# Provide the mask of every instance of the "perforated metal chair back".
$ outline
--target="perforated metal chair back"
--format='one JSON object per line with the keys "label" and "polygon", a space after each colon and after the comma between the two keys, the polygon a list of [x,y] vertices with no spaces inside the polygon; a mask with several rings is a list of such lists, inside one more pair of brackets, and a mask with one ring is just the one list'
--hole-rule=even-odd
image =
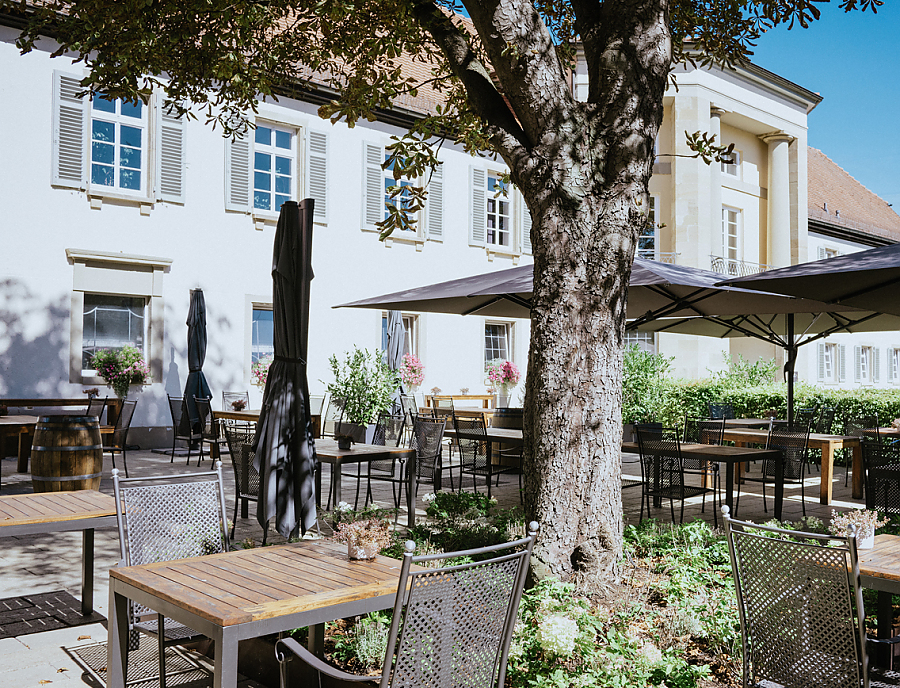
{"label": "perforated metal chair back", "polygon": [[[230,411],[237,411],[249,409],[249,392],[245,391],[241,392],[234,392],[222,391],[223,405],[223,410]],[[236,406],[234,402],[238,402]]]}
{"label": "perforated metal chair back", "polygon": [[[686,443],[693,443],[715,445],[721,445],[723,441],[725,418],[711,419],[692,418],[686,416],[682,441]],[[687,470],[697,471],[705,469],[708,463],[698,458],[683,458],[683,467]]]}
{"label": "perforated metal chair back", "polygon": [[173,430],[175,434],[175,439],[190,440],[200,439],[200,434],[194,432],[190,420],[186,403],[183,397],[176,397],[168,396],[168,401],[173,424]]}
{"label": "perforated metal chair back", "polygon": [[126,445],[127,436],[137,403],[137,400],[124,400],[119,414],[116,423],[114,430],[110,437],[109,444],[114,447],[123,449]]}
{"label": "perforated metal chair back", "polygon": [[343,419],[345,400],[341,398],[330,397],[322,421],[322,434],[326,437],[334,436],[339,431]]}
{"label": "perforated metal chair back", "polygon": [[[864,430],[870,430],[879,428],[878,423],[877,414],[867,414],[859,416],[845,419],[843,435],[848,436],[861,437],[865,436]],[[868,435],[877,439],[878,433]]]}
{"label": "perforated metal chair back", "polygon": [[91,395],[89,398],[89,402],[84,414],[87,416],[96,416],[100,420],[108,401],[108,397],[101,398],[96,395]]}
{"label": "perforated metal chair back", "polygon": [[236,492],[239,498],[258,500],[260,479],[259,473],[254,467],[253,463],[255,455],[252,448],[255,431],[252,427],[238,426],[225,426],[225,436],[231,458],[231,463],[234,471]]}
{"label": "perforated metal chair back", "polygon": [[[447,554],[416,557],[407,549],[403,564],[389,637],[381,687],[445,686],[480,688],[504,686],[507,658],[537,527],[533,521],[528,538],[503,545]],[[410,572],[411,565],[445,561],[450,558],[466,556],[482,558],[495,552],[499,555],[472,563]],[[408,586],[409,592],[405,600],[403,592]]]}
{"label": "perforated metal chair back", "polygon": [[724,507],[726,528],[738,601],[742,633],[744,686],[766,681],[785,686],[820,686],[858,688],[867,685],[863,601],[858,583],[859,575],[855,539],[783,530],[730,519]]}
{"label": "perforated metal chair back", "polygon": [[416,450],[417,477],[433,476],[435,470],[442,451],[442,443],[446,424],[444,420],[418,416],[414,419],[412,434],[410,438],[410,448]]}
{"label": "perforated metal chair back", "polygon": [[673,488],[680,488],[684,485],[683,462],[680,450],[679,436],[676,428],[657,427],[649,424],[636,426],[640,454],[642,465],[642,473],[649,494],[658,493],[670,494]]}
{"label": "perforated metal chair back", "polygon": [[817,426],[818,418],[818,407],[799,408],[795,416],[794,423],[802,427],[807,426],[812,430]]}
{"label": "perforated metal chair back", "polygon": [[[399,447],[402,441],[406,419],[403,415],[396,416],[387,414],[380,414],[374,431],[372,445]],[[369,470],[393,474],[396,463],[395,459],[369,461]]]}
{"label": "perforated metal chair back", "polygon": [[[486,439],[486,430],[483,417],[460,417],[453,415],[453,421],[457,435],[456,440],[458,444],[462,472],[486,473],[489,471],[489,444]],[[461,433],[466,433],[467,437],[463,437]]]}
{"label": "perforated metal chair back", "polygon": [[219,436],[218,431],[211,408],[210,399],[201,398],[195,396],[194,399],[199,417],[202,439],[210,441],[218,441]]}
{"label": "perforated metal chair back", "polygon": [[[784,466],[783,475],[785,480],[802,480],[807,457],[807,449],[810,430],[808,425],[802,424],[796,424],[792,426],[787,424],[773,424],[770,428],[766,446],[767,449],[780,449]],[[776,474],[776,461],[771,459],[765,459],[763,470],[765,476],[773,478]]]}
{"label": "perforated metal chair back", "polygon": [[452,398],[446,397],[442,398],[436,396],[432,396],[432,413],[435,418],[442,418],[449,423],[454,414],[454,406]]}
{"label": "perforated metal chair back", "polygon": [[886,444],[875,439],[863,438],[862,443],[862,452],[865,471],[865,494],[866,508],[883,512],[889,515],[900,515],[900,454],[895,446]]}
{"label": "perforated metal chair back", "polygon": [[708,406],[709,412],[709,417],[712,419],[734,419],[735,417],[732,404],[728,403],[714,403],[710,402]]}
{"label": "perforated metal chair back", "polygon": [[[141,478],[120,478],[117,468],[112,471],[116,504],[121,556],[125,566],[145,564],[206,555],[227,551],[229,547],[221,469],[221,462],[216,462],[216,470],[186,474]],[[139,615],[149,610],[136,605],[135,613]]]}
{"label": "perforated metal chair back", "polygon": [[821,412],[815,428],[815,432],[821,434],[832,434],[835,415],[835,409],[832,407],[824,407]]}

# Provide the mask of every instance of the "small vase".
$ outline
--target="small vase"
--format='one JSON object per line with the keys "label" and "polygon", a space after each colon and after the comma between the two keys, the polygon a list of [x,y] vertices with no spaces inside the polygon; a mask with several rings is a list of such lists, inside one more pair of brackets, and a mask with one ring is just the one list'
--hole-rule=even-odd
{"label": "small vase", "polygon": [[875,542],[875,536],[874,531],[871,531],[867,533],[860,533],[857,538],[857,545],[858,549],[870,549],[874,548]]}
{"label": "small vase", "polygon": [[373,560],[377,555],[379,548],[377,543],[369,541],[360,543],[357,539],[352,537],[348,542],[348,558],[351,560]]}

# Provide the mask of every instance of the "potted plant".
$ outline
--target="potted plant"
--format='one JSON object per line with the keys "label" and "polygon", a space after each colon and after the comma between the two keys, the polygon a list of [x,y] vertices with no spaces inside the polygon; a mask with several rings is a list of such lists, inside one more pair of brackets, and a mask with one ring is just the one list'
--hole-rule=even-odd
{"label": "potted plant", "polygon": [[349,434],[358,442],[369,442],[374,431],[374,424],[380,414],[391,407],[393,394],[399,389],[400,377],[397,371],[391,369],[379,354],[355,347],[352,352],[346,352],[341,360],[334,354],[328,359],[335,379],[327,385],[327,389],[333,400],[341,400],[343,411],[343,418],[339,430],[343,434]]}
{"label": "potted plant", "polygon": [[520,373],[516,365],[511,361],[500,359],[495,359],[485,364],[485,370],[487,374],[486,383],[497,397],[495,403],[495,408],[508,407],[511,389],[519,383]]}
{"label": "potted plant", "polygon": [[352,560],[373,560],[379,551],[391,543],[391,532],[390,521],[386,516],[392,512],[380,508],[373,504],[359,511],[354,511],[348,503],[340,501],[336,510],[339,521],[333,538],[338,542],[346,543],[348,547],[348,558]]}
{"label": "potted plant", "polygon": [[339,432],[334,435],[335,440],[337,441],[338,447],[341,450],[349,450],[354,440],[354,436],[350,434]]}
{"label": "potted plant", "polygon": [[880,519],[877,511],[865,510],[853,510],[842,513],[832,510],[832,517],[828,532],[837,537],[849,537],[852,525],[856,530],[857,546],[861,549],[873,549],[876,528],[887,525],[889,521]]}
{"label": "potted plant", "polygon": [[140,351],[128,344],[119,349],[101,349],[94,354],[91,359],[91,364],[107,385],[111,387],[119,399],[124,400],[127,396],[131,385],[141,385],[150,383],[150,371]]}

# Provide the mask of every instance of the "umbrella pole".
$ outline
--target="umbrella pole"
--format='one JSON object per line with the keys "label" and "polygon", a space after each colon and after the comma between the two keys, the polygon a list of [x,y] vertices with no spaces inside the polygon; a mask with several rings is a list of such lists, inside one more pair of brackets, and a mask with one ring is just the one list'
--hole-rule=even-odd
{"label": "umbrella pole", "polygon": [[787,357],[787,361],[785,367],[785,373],[787,377],[787,419],[790,426],[793,426],[794,414],[794,372],[797,355],[797,349],[794,338],[794,314],[787,314],[787,345],[786,349]]}

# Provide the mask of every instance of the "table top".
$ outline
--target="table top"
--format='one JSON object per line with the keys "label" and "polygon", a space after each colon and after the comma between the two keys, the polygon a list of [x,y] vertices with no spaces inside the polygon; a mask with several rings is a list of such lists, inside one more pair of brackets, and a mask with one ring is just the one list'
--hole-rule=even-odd
{"label": "table top", "polygon": [[[746,447],[738,447],[723,445],[714,445],[694,443],[681,443],[680,448],[683,457],[694,458],[707,458],[722,461],[732,461],[736,462],[764,458],[766,454],[780,454],[778,449],[762,449]],[[622,442],[622,451],[626,453],[639,453],[639,446],[637,442]]]}
{"label": "table top", "polygon": [[395,447],[358,443],[352,444],[350,450],[342,450],[338,448],[336,440],[329,438],[320,438],[315,440],[316,453],[318,458],[326,463],[358,463],[377,460],[415,456],[415,450],[404,447]]}
{"label": "table top", "polygon": [[373,561],[357,562],[348,560],[346,545],[328,541],[305,540],[281,546],[247,549],[200,557],[111,569],[110,576],[220,626],[233,626],[384,595],[394,595],[397,591],[401,561],[379,556]]}
{"label": "table top", "polygon": [[52,523],[115,516],[115,500],[112,496],[91,490],[65,492],[37,493],[19,495],[9,495],[0,497],[0,528],[34,524]]}
{"label": "table top", "polygon": [[767,418],[742,418],[740,419],[725,419],[725,427],[737,428],[741,427],[746,428],[757,428],[763,426],[768,426],[771,420]]}
{"label": "table top", "polygon": [[36,425],[39,420],[39,416],[25,415],[5,415],[0,417],[0,425],[20,426],[25,425]]}
{"label": "table top", "polygon": [[[487,427],[485,430],[485,438],[492,441],[501,441],[513,445],[520,445],[524,443],[523,434],[523,430],[512,428],[501,428]],[[479,438],[482,436],[477,432],[465,432],[460,433],[463,438]],[[445,432],[445,436],[454,437],[458,436],[456,430],[448,427]]]}
{"label": "table top", "polygon": [[894,437],[900,436],[900,428],[896,428],[892,426],[891,427],[869,428],[862,430],[863,434],[875,436],[876,435]]}
{"label": "table top", "polygon": [[871,549],[858,549],[858,555],[860,575],[880,579],[889,584],[900,585],[900,536],[881,534],[875,536],[875,546]]}
{"label": "table top", "polygon": [[[809,438],[809,446],[813,448],[821,448],[822,445],[832,445],[839,448],[842,446],[854,446],[859,444],[859,438],[850,436],[830,435],[815,433],[810,433]],[[740,441],[745,440],[754,441],[765,440],[768,435],[768,429],[734,429],[726,427],[724,431],[723,438],[727,441]]]}
{"label": "table top", "polygon": [[231,410],[224,410],[220,411],[216,410],[212,411],[214,418],[224,419],[255,422],[257,422],[261,411],[257,409],[258,410],[243,410],[239,411]]}

